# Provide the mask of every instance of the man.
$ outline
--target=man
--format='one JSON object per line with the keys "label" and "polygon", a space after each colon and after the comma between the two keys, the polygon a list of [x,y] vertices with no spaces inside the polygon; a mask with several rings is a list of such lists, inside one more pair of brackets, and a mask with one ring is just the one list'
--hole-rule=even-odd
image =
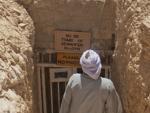
{"label": "man", "polygon": [[63,97],[61,106],[60,113],[122,113],[122,108],[120,100],[113,84],[111,81],[111,80],[104,78],[100,77],[101,68],[102,68],[101,62],[100,58],[98,54],[92,50],[86,50],[82,55],[80,59],[80,63],[82,67],[84,74],[74,74],[70,79],[67,85],[66,90]]}

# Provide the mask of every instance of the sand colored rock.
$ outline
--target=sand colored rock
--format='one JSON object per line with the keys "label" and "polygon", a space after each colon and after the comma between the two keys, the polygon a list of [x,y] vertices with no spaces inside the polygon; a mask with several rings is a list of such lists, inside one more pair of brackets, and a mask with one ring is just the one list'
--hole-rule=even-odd
{"label": "sand colored rock", "polygon": [[33,64],[32,57],[33,59],[32,51],[34,36],[34,28],[33,23],[31,19],[26,10],[15,2],[11,0],[0,0],[0,113],[7,113],[5,112],[14,113],[31,113],[32,98],[31,91],[31,82],[32,78],[31,76],[33,73]]}
{"label": "sand colored rock", "polygon": [[149,80],[150,74],[150,53],[149,55],[150,49],[150,1],[148,0],[137,0],[133,1],[129,0],[124,1],[120,0],[118,1],[117,20],[117,30],[116,49],[114,55],[113,74],[113,79],[121,97],[125,113],[149,113],[150,111],[150,78]]}
{"label": "sand colored rock", "polygon": [[91,47],[97,49],[110,49],[111,43],[110,45],[112,33],[116,32],[115,31],[115,20],[114,22],[115,14],[115,5],[113,0],[35,0],[32,5],[28,6],[28,12],[29,10],[31,16],[34,21],[36,29],[36,38],[35,43],[36,41],[35,47],[38,48],[50,49],[54,49],[54,31],[56,30],[77,31],[84,32],[88,32],[92,33],[92,40],[91,38],[92,43]]}
{"label": "sand colored rock", "polygon": [[[150,0],[118,0],[117,4],[112,0],[42,0],[0,0],[0,113],[10,112],[11,113],[32,113],[32,105],[31,84],[33,72],[33,62],[32,60],[33,56],[32,49],[34,45],[34,27],[31,17],[32,17],[34,21],[36,29],[36,48],[54,49],[54,36],[53,32],[56,30],[89,31],[92,33],[92,47],[98,49],[110,49],[111,47],[110,40],[113,34],[117,33],[116,42],[116,46],[113,57],[114,59],[112,67],[112,78],[121,98],[124,110],[124,113],[149,113],[150,111],[150,63]],[[34,87],[35,93],[33,98],[35,98],[34,106],[36,113],[38,112],[37,83],[37,78],[35,75],[34,80]],[[16,3],[17,2],[26,6],[31,16],[27,12],[23,7]],[[117,7],[116,19],[114,13]],[[115,19],[117,25],[115,27]]]}

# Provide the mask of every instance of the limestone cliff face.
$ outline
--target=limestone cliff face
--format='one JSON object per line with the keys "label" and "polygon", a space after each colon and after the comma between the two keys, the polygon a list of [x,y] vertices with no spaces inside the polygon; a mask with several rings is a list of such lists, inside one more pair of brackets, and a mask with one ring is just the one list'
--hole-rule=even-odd
{"label": "limestone cliff face", "polygon": [[120,95],[123,105],[125,112],[126,113],[149,113],[150,111],[150,1],[148,0],[125,0],[127,1],[118,0],[117,21],[117,30],[116,49],[114,53],[113,73],[113,79]]}
{"label": "limestone cliff face", "polygon": [[30,113],[31,111],[32,96],[31,95],[31,81],[32,77],[31,76],[33,72],[32,51],[33,44],[34,28],[33,23],[31,19],[25,9],[12,0],[0,0],[0,113]]}

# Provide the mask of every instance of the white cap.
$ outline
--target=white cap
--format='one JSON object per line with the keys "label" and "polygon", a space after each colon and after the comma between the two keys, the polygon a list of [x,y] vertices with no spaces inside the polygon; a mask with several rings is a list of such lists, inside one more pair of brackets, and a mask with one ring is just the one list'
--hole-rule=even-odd
{"label": "white cap", "polygon": [[80,59],[80,63],[82,67],[83,72],[90,76],[92,78],[96,80],[100,76],[101,68],[102,68],[101,61],[99,56],[95,51],[91,50],[87,50],[84,52],[83,53]]}

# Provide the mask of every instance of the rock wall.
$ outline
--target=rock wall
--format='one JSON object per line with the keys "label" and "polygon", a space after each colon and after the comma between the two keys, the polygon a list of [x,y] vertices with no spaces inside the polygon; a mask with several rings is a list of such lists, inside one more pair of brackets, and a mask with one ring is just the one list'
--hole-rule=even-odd
{"label": "rock wall", "polygon": [[32,5],[29,6],[28,9],[29,12],[34,21],[36,29],[36,45],[35,43],[36,48],[40,48],[53,49],[54,47],[54,31],[57,30],[77,31],[86,32],[91,32],[92,36],[91,43],[92,41],[92,48],[97,49],[110,49],[111,43],[112,34],[115,33],[115,26],[114,22],[115,14],[115,5],[113,0],[35,0]]}
{"label": "rock wall", "polygon": [[31,95],[32,90],[31,87],[32,83],[31,83],[33,71],[33,64],[32,57],[33,59],[32,50],[34,42],[34,28],[33,23],[30,17],[24,8],[12,0],[0,0],[0,113],[31,113],[32,111],[32,93]]}
{"label": "rock wall", "polygon": [[122,100],[123,105],[124,109],[124,113],[150,113],[150,1],[148,0],[118,0],[117,8],[117,20],[116,18],[117,26],[117,31],[116,48],[114,54],[113,73],[113,79]]}

